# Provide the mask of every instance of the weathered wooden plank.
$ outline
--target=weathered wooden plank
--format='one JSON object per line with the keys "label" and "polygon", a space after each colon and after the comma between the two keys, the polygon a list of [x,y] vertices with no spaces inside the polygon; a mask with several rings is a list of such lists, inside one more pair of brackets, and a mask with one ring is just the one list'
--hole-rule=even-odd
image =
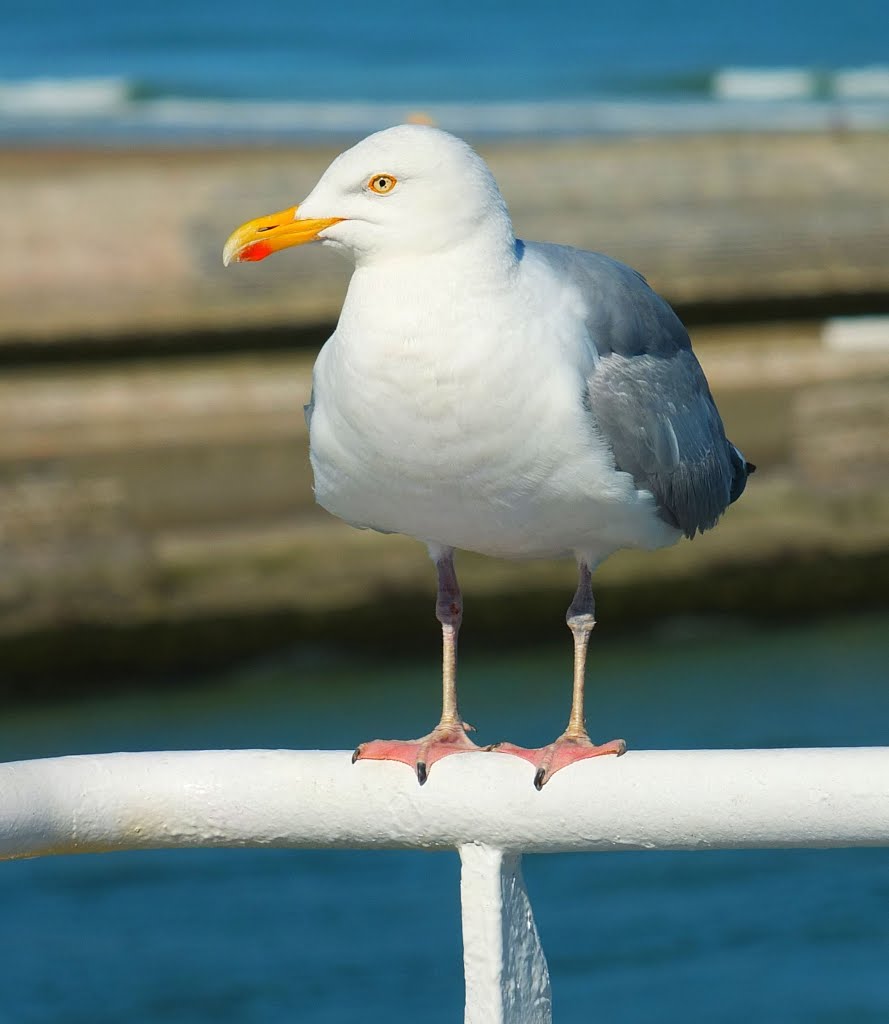
{"label": "weathered wooden plank", "polygon": [[[78,338],[312,324],[334,320],[348,276],[344,262],[320,248],[285,254],[261,266],[222,270],[220,248],[231,229],[248,217],[300,200],[335,153],[329,146],[300,149],[193,152],[0,152],[0,213],[4,226],[4,245],[0,249],[0,342]],[[606,251],[638,267],[675,302],[713,303],[825,294],[889,293],[889,135],[839,134],[514,142],[482,146],[509,201],[518,233]]]}

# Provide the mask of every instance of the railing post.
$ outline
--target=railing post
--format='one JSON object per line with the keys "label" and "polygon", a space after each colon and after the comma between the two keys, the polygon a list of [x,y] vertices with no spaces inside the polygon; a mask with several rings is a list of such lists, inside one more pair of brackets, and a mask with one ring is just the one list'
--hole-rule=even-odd
{"label": "railing post", "polygon": [[459,848],[462,865],[461,889],[466,997],[465,1024],[552,1024],[552,1011],[549,975],[522,875],[520,855],[477,844],[467,844]]}

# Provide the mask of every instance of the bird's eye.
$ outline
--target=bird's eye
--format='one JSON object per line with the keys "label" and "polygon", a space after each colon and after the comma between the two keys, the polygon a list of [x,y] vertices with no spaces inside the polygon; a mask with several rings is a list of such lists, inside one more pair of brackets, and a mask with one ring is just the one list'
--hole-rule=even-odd
{"label": "bird's eye", "polygon": [[385,194],[391,192],[396,184],[397,180],[394,176],[387,174],[376,174],[369,181],[368,186],[372,191],[378,194]]}

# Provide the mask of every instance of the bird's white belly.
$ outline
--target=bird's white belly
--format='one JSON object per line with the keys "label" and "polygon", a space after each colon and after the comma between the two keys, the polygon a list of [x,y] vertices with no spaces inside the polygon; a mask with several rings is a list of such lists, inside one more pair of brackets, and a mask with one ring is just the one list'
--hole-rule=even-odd
{"label": "bird's white belly", "polygon": [[679,536],[656,516],[652,496],[638,492],[627,474],[616,472],[610,450],[595,434],[581,401],[581,384],[551,360],[536,373],[511,373],[508,346],[457,362],[404,352],[370,361],[331,342],[325,347],[316,366],[314,406],[309,430],[316,500],[330,512],[357,526],[410,535],[424,541],[512,558],[554,556],[580,550],[602,557],[623,546],[658,547]]}

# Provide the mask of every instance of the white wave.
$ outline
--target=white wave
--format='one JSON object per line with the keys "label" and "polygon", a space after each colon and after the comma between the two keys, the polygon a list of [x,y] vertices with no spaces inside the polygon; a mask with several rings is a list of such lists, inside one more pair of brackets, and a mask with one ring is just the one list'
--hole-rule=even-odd
{"label": "white wave", "polygon": [[745,101],[807,99],[814,96],[817,88],[817,77],[814,72],[806,69],[790,68],[756,69],[750,68],[726,68],[717,72],[713,79],[713,94],[717,99]]}
{"label": "white wave", "polygon": [[71,79],[39,78],[14,81],[0,81],[0,113],[8,116],[27,117],[93,117],[120,113],[126,109],[130,100],[131,85],[125,78],[75,78]]}
{"label": "white wave", "polygon": [[876,66],[854,69],[847,69],[836,72],[833,76],[833,90],[835,95],[842,98],[861,99],[884,99],[889,98],[889,67],[883,66]]}

